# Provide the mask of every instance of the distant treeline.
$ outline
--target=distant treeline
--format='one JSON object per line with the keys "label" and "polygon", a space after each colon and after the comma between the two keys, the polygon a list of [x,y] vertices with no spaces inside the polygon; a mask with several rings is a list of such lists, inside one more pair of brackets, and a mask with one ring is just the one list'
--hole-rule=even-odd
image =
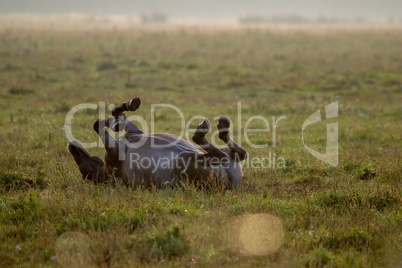
{"label": "distant treeline", "polygon": [[[269,16],[261,15],[248,15],[239,17],[239,22],[243,24],[253,24],[276,23],[300,24],[317,23],[324,24],[347,23],[367,23],[378,22],[378,21],[367,19],[368,18],[358,17],[353,19],[349,19],[341,18],[320,16],[315,18],[309,18],[298,15]],[[398,19],[392,18],[387,19],[380,22],[393,23],[402,23],[402,18]]]}
{"label": "distant treeline", "polygon": [[140,15],[140,21],[143,23],[162,23],[167,22],[168,18],[167,15],[161,12],[153,12],[149,13],[144,13]]}

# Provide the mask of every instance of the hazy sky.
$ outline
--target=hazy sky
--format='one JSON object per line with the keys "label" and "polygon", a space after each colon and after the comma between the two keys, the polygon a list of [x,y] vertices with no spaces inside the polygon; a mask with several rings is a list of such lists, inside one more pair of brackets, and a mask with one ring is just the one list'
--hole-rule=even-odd
{"label": "hazy sky", "polygon": [[346,18],[366,17],[364,18],[402,18],[402,0],[197,0],[90,0],[0,0],[0,13],[33,13],[38,14],[63,13],[119,14],[136,15],[149,11],[158,11],[166,13],[171,18],[186,19],[235,19],[242,15],[252,14],[275,15],[283,15],[296,14],[311,17],[321,16],[319,15]]}

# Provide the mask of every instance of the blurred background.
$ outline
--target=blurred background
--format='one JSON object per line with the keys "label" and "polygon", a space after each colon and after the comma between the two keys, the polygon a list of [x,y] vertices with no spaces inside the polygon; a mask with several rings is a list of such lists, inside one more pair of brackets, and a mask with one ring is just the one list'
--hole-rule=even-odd
{"label": "blurred background", "polygon": [[304,0],[297,1],[293,0],[276,1],[272,0],[252,0],[248,1],[236,0],[226,0],[214,1],[210,0],[200,1],[172,0],[167,1],[161,0],[139,0],[135,1],[121,0],[112,1],[100,0],[69,1],[63,0],[58,1],[50,0],[22,0],[18,1],[2,0],[0,4],[0,15],[45,15],[74,14],[76,20],[78,15],[87,15],[94,19],[98,16],[105,18],[112,15],[116,18],[147,23],[154,22],[185,22],[200,21],[254,23],[402,23],[402,1],[398,0]]}
{"label": "blurred background", "polygon": [[[401,167],[402,157],[402,0],[206,0],[200,1],[178,0],[0,0],[0,267],[55,267],[58,262],[65,267],[192,267],[401,267],[402,259]],[[126,113],[138,124],[154,120],[155,133],[182,134],[181,119],[175,110],[161,107],[152,111],[152,104],[172,104],[183,112],[190,137],[202,118],[207,117],[212,125],[206,139],[214,144],[217,119],[224,114],[233,120],[232,138],[250,154],[243,168],[243,179],[236,191],[204,191],[191,187],[161,190],[125,187],[119,181],[96,185],[84,179],[67,147],[66,130],[71,129],[75,139],[83,143],[97,142],[99,138],[92,126],[99,117],[107,117],[95,109],[79,109],[70,123],[66,118],[72,108],[83,103],[116,105],[135,97],[141,97],[142,107],[134,113]],[[320,153],[326,152],[328,124],[339,124],[339,164],[335,168],[317,159],[305,149],[306,145]],[[339,117],[324,120],[324,106],[339,101]],[[323,120],[302,129],[307,118],[320,109]],[[87,149],[90,153],[103,159],[104,149],[100,142],[99,147]],[[252,159],[262,160],[253,167]],[[216,138],[219,148],[225,144]]]}

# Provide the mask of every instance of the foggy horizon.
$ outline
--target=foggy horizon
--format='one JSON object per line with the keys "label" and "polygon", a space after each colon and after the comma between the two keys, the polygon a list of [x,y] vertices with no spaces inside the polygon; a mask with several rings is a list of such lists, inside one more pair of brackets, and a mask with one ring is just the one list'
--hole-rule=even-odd
{"label": "foggy horizon", "polygon": [[289,0],[284,0],[280,2],[271,0],[264,1],[260,0],[243,1],[239,0],[230,1],[224,0],[218,1],[206,0],[202,2],[193,2],[182,0],[172,0],[168,1],[158,0],[150,0],[146,1],[142,0],[132,1],[125,0],[109,1],[103,0],[95,1],[91,0],[77,1],[64,1],[38,0],[34,1],[24,0],[17,1],[3,0],[0,3],[0,15],[13,14],[35,14],[40,15],[57,14],[80,13],[95,15],[117,15],[136,16],[148,12],[160,12],[166,14],[169,19],[224,20],[238,19],[239,17],[248,15],[277,16],[297,15],[308,18],[325,17],[331,18],[350,19],[360,18],[371,19],[401,19],[402,1],[396,0],[387,0],[383,1],[375,0],[368,0],[364,1],[360,0],[303,0],[299,1]]}

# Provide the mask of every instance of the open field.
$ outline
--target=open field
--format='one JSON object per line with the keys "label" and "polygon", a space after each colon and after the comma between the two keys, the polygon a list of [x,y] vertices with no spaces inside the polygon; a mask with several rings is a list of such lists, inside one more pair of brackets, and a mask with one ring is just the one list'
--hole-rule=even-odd
{"label": "open field", "polygon": [[[202,31],[202,27],[171,30],[120,29],[111,27],[92,29],[77,26],[60,31],[53,27],[17,27],[11,22],[0,29],[0,266],[59,266],[57,259],[66,264],[80,261],[86,265],[119,267],[148,266],[178,266],[363,267],[395,267],[402,263],[402,212],[401,208],[402,138],[402,29],[382,27],[349,30],[341,27],[326,31],[324,26],[318,32],[307,28],[284,30],[241,28],[236,30]],[[234,120],[234,140],[240,140],[251,159],[273,157],[285,159],[286,168],[256,168],[246,164],[242,183],[236,191],[199,191],[189,186],[180,189],[152,190],[127,188],[121,185],[96,185],[82,180],[73,158],[66,149],[65,118],[71,107],[81,103],[117,104],[137,96],[142,100],[142,107],[136,113],[149,122],[151,118],[151,104],[166,103],[179,107],[187,120],[196,115],[205,116],[212,122],[215,116],[226,115]],[[301,138],[303,122],[317,110],[337,100],[339,104],[339,117],[318,123],[305,130],[305,141],[313,149],[325,152],[326,123],[339,122],[339,164],[335,168],[321,162],[306,151]],[[261,256],[265,245],[259,245],[253,255],[236,248],[236,235],[242,235],[236,225],[249,214],[255,233],[246,234],[252,239],[264,233],[274,236],[281,230],[270,225],[272,219],[280,219],[284,233],[283,238],[272,242],[272,250]],[[72,129],[76,139],[86,143],[99,140],[91,127],[98,116],[97,111],[88,109],[75,113]],[[180,135],[180,120],[177,113],[165,107],[155,111],[155,131]],[[252,133],[248,136],[253,144],[269,144],[267,148],[253,148],[237,130],[240,124],[243,131],[247,119],[257,115],[268,119],[271,129],[269,133]],[[81,256],[71,256],[63,243],[63,233],[75,231],[75,239],[81,243]],[[274,147],[272,117],[287,116],[278,125]],[[265,128],[261,121],[255,120],[249,125],[253,128]],[[102,157],[103,148],[91,148],[89,152]],[[241,102],[241,120],[238,120],[238,102]],[[199,121],[195,120],[190,127],[195,127]]]}

